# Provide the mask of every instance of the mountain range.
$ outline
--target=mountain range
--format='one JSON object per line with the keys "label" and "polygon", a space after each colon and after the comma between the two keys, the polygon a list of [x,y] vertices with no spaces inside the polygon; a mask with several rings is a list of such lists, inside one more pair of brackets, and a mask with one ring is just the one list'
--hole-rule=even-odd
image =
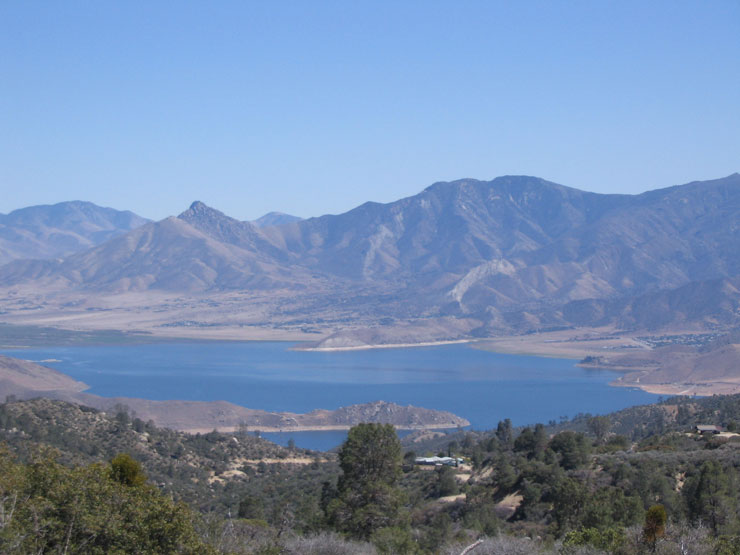
{"label": "mountain range", "polygon": [[19,258],[52,258],[61,257],[84,250],[139,227],[149,221],[129,211],[121,211],[97,206],[89,202],[73,201],[50,205],[34,206],[13,211],[6,215],[0,214],[0,264]]}
{"label": "mountain range", "polygon": [[[0,290],[16,292],[0,303],[7,321],[34,322],[20,316],[19,297],[33,292],[38,313],[48,315],[74,296],[88,311],[91,300],[147,294],[166,298],[210,299],[219,308],[191,312],[185,324],[294,327],[350,337],[332,344],[353,345],[352,335],[371,328],[382,343],[383,329],[404,330],[415,340],[457,339],[514,332],[523,333],[566,326],[613,326],[629,329],[737,327],[740,309],[740,173],[723,178],[656,190],[637,195],[594,194],[527,176],[503,176],[487,182],[470,179],[435,183],[418,194],[387,204],[368,202],[346,213],[306,219],[268,215],[256,223],[239,221],[196,201],[181,215],[150,223],[129,213],[106,212],[106,220],[88,204],[70,203],[80,213],[90,212],[90,222],[80,217],[75,229],[90,230],[60,258],[48,258],[51,251],[64,254],[60,246],[23,250],[23,239],[3,236],[3,253],[28,252],[33,259],[14,259],[0,268]],[[178,326],[183,313],[158,307],[167,316],[155,321],[157,326]],[[52,232],[30,234],[41,245]],[[48,216],[38,216],[50,230],[56,220]],[[6,227],[10,218],[21,210],[0,219]],[[75,320],[84,326],[85,314]]]}

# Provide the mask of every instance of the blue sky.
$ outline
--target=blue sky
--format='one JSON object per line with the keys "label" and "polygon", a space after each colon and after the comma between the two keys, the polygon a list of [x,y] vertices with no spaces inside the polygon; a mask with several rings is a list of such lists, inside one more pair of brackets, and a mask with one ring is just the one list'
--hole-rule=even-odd
{"label": "blue sky", "polygon": [[528,174],[590,191],[635,193],[686,182],[724,176],[740,170],[740,1],[721,1],[449,1],[300,1],[264,2],[1,2],[0,16],[0,213],[29,205],[81,199],[157,218],[179,213],[197,198],[239,219],[253,219],[272,209],[306,216],[343,212],[367,200],[387,202],[416,193],[433,182],[468,177],[487,179],[506,174]]}

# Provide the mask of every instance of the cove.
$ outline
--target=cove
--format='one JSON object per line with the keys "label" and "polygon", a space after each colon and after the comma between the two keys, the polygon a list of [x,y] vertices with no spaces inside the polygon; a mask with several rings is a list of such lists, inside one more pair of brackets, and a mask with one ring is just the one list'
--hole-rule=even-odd
{"label": "cove", "polygon": [[[470,420],[472,429],[494,429],[499,420],[509,417],[516,426],[549,421],[582,413],[603,414],[630,406],[654,402],[658,396],[634,389],[612,387],[607,384],[619,375],[613,372],[578,368],[575,360],[491,353],[460,344],[408,348],[329,352],[291,351],[292,344],[283,342],[193,342],[126,345],[52,347],[2,351],[7,355],[41,362],[88,384],[90,393],[103,396],[124,396],[160,400],[173,399],[210,401],[225,400],[247,407],[271,411],[308,412],[316,408],[335,409],[342,406],[379,400],[449,411]],[[342,442],[345,434],[341,432],[288,432],[263,435],[284,445],[292,437],[298,446],[325,450]]]}

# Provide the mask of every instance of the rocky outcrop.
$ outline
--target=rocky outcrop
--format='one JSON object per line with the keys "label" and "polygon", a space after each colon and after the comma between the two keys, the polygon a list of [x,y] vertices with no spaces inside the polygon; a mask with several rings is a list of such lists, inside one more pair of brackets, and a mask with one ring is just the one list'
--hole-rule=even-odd
{"label": "rocky outcrop", "polygon": [[464,427],[470,424],[466,419],[457,416],[449,412],[411,406],[403,406],[383,401],[342,407],[333,411],[316,410],[304,415],[300,415],[300,421],[311,426],[312,422],[318,425],[341,426],[349,427],[364,422],[371,422],[391,424],[398,428],[405,429],[423,429]]}

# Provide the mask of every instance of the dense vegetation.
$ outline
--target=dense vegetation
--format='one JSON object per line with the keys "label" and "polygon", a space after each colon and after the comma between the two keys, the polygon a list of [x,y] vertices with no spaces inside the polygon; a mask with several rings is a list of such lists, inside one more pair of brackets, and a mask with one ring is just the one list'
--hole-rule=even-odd
{"label": "dense vegetation", "polygon": [[[353,428],[337,455],[282,448],[249,434],[186,434],[160,429],[135,417],[122,407],[111,415],[70,404],[42,399],[0,404],[0,434],[7,447],[0,458],[0,551],[11,553],[166,552],[279,553],[457,553],[480,539],[472,553],[740,553],[740,436],[701,436],[690,432],[694,424],[719,424],[734,430],[740,420],[740,395],[701,399],[677,398],[604,416],[581,415],[573,420],[515,429],[506,419],[490,432],[425,433],[409,436],[403,448],[391,426],[364,424]],[[462,467],[414,465],[415,455],[454,455],[466,459]]]}
{"label": "dense vegetation", "polygon": [[181,503],[176,503],[147,482],[138,462],[127,455],[117,455],[109,465],[93,464],[83,467],[69,468],[57,462],[53,454],[40,452],[27,464],[19,464],[6,452],[0,452],[0,550],[4,553],[80,553],[101,554],[124,553],[207,553],[214,550],[200,538],[193,525],[194,519],[189,508]]}
{"label": "dense vegetation", "polygon": [[110,416],[91,408],[46,399],[0,404],[0,438],[24,461],[30,460],[39,445],[48,445],[58,450],[60,463],[74,466],[109,460],[119,453],[128,453],[142,464],[151,482],[177,499],[188,503],[200,512],[223,515],[238,514],[240,502],[248,498],[256,498],[267,515],[287,510],[311,515],[318,511],[318,498],[323,480],[336,473],[336,462],[320,454],[298,449],[286,449],[248,433],[227,435],[213,432],[192,435],[156,427],[135,417],[123,406]]}

